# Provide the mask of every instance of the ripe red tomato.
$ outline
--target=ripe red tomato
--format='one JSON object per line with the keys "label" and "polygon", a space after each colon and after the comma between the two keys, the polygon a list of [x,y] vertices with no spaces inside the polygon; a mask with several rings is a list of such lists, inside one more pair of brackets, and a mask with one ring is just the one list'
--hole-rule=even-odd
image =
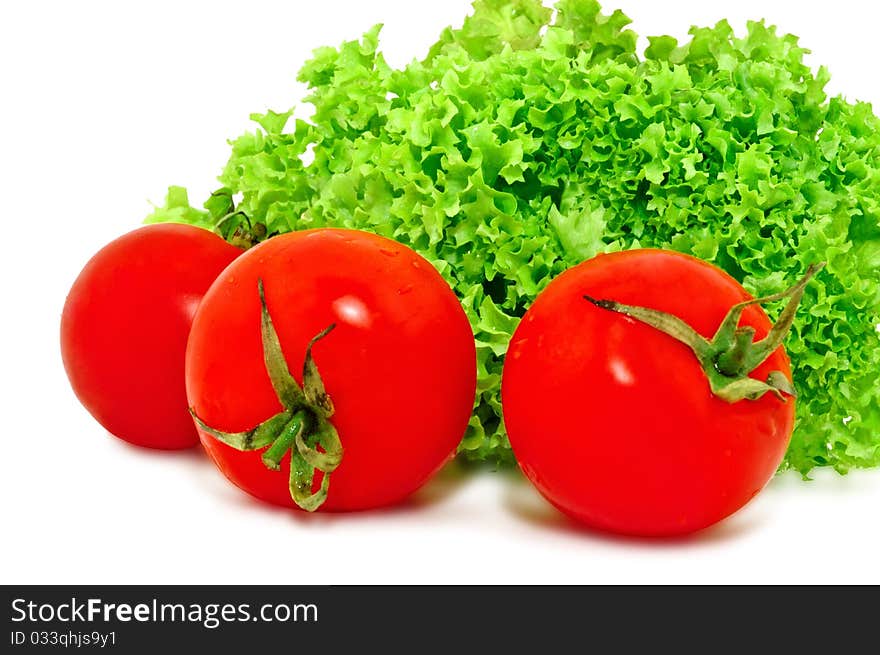
{"label": "ripe red tomato", "polygon": [[[318,229],[276,236],[246,252],[218,278],[207,293],[193,323],[186,359],[187,393],[194,414],[202,423],[201,442],[223,473],[237,486],[258,498],[278,505],[326,510],[343,511],[372,508],[397,502],[416,490],[449,458],[465,432],[474,401],[476,377],[475,345],[470,325],[456,296],[430,263],[408,248],[386,238],[352,230]],[[317,494],[309,504],[292,500],[297,491],[291,468],[292,453],[298,453],[291,431],[284,445],[281,425],[290,419],[265,362],[273,357],[264,337],[276,333],[280,348],[274,364],[294,376],[297,386],[304,383],[303,369],[310,340],[333,324],[335,328],[314,344],[314,360],[335,412],[328,420],[338,433],[342,456],[325,496],[319,496],[326,475],[304,466],[306,477],[315,475],[299,489],[300,495]],[[282,413],[268,440],[252,435],[255,427]],[[251,431],[251,437],[238,436],[238,447],[229,446],[230,438],[218,439],[215,431]],[[303,410],[307,421],[320,422],[314,402]],[[277,453],[273,469],[265,463],[273,450]],[[260,284],[265,291],[265,313],[260,300]],[[273,331],[264,333],[263,322],[270,321]]]}
{"label": "ripe red tomato", "polygon": [[[712,392],[704,370],[692,349],[655,327],[590,302],[585,296],[659,310],[679,317],[705,338],[711,338],[733,305],[751,299],[744,289],[722,270],[687,255],[656,250],[639,250],[599,256],[567,271],[552,282],[529,309],[511,340],[503,374],[502,392],[505,426],[521,469],[547,499],[565,513],[595,528],[635,535],[653,536],[683,534],[705,528],[738,510],[763,488],[780,464],[792,433],[795,403],[792,396],[768,393],[755,400],[725,401]],[[773,370],[791,380],[790,364],[782,347],[776,348],[748,377],[764,381]],[[763,310],[753,305],[746,307],[739,325],[754,327],[756,340],[765,337],[772,325]],[[777,373],[775,379],[785,387],[785,380]]]}
{"label": "ripe red tomato", "polygon": [[187,410],[184,377],[184,356],[190,325],[199,301],[218,274],[242,252],[207,230],[185,225],[168,224],[147,226],[129,233],[108,244],[89,261],[72,286],[63,309],[61,324],[61,352],[67,375],[79,400],[101,425],[117,437],[137,445],[161,449],[181,449],[197,444],[197,434]]}

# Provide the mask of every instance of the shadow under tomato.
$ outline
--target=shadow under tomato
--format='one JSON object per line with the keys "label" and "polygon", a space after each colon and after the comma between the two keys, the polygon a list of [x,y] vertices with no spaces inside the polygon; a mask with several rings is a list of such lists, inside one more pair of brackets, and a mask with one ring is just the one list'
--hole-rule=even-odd
{"label": "shadow under tomato", "polygon": [[457,459],[453,459],[444,466],[424,485],[402,503],[400,507],[406,509],[419,509],[429,507],[446,501],[463,489],[472,477],[468,467]]}
{"label": "shadow under tomato", "polygon": [[569,517],[557,509],[546,500],[540,494],[518,470],[504,471],[508,483],[501,502],[510,513],[529,524],[561,534],[619,545],[657,549],[706,546],[711,544],[730,541],[740,538],[758,529],[764,518],[760,512],[740,511],[720,523],[691,534],[671,537],[645,537],[610,533],[586,526]]}
{"label": "shadow under tomato", "polygon": [[[253,510],[289,517],[303,525],[325,525],[362,520],[371,520],[382,516],[405,515],[424,511],[427,508],[438,505],[448,500],[465,487],[471,477],[465,467],[456,460],[452,460],[447,464],[430,480],[411,496],[402,502],[395,505],[350,512],[323,512],[319,511],[312,513],[267,503],[239,489],[224,479],[224,486],[228,491],[219,502],[230,503]],[[211,464],[214,474],[223,480],[222,474]],[[206,463],[210,459],[200,452]],[[216,485],[212,482],[213,492],[216,493]]]}
{"label": "shadow under tomato", "polygon": [[193,462],[203,464],[207,464],[209,461],[201,444],[197,443],[189,447],[182,449],[159,449],[136,445],[119,438],[106,431],[106,438],[111,440],[113,444],[125,451],[143,458],[166,459],[184,462]]}

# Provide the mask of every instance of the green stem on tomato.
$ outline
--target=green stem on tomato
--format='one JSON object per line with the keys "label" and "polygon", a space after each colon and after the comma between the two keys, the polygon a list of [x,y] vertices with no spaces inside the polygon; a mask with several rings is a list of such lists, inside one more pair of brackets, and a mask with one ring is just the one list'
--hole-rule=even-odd
{"label": "green stem on tomato", "polygon": [[[731,308],[711,340],[707,340],[681,319],[671,314],[648,308],[623,304],[612,300],[593,298],[584,294],[584,298],[600,308],[623,314],[653,327],[687,345],[694,353],[703,368],[713,393],[721,399],[731,403],[746,399],[756,400],[769,392],[784,401],[787,396],[796,396],[795,389],[786,375],[779,371],[772,371],[764,382],[748,376],[781,346],[793,323],[796,312],[807,284],[826,264],[820,263],[809,266],[803,277],[795,284],[783,292],[738,303]],[[790,299],[764,339],[754,342],[755,329],[749,326],[738,327],[743,311],[750,306],[786,299]]]}
{"label": "green stem on tomato", "polygon": [[[328,419],[334,414],[334,406],[325,388],[312,355],[313,346],[336,327],[332,324],[317,334],[307,345],[303,370],[303,389],[290,373],[281,345],[267,306],[262,279],[258,281],[258,293],[261,305],[261,331],[264,365],[276,395],[284,410],[249,431],[230,433],[215,429],[201,420],[192,407],[190,411],[200,430],[227,445],[241,451],[248,451],[266,448],[261,457],[263,464],[272,471],[280,471],[282,458],[290,451],[290,477],[289,486],[291,497],[298,506],[307,511],[316,511],[326,499],[329,488],[330,473],[338,467],[343,458],[343,448],[337,432]],[[323,475],[318,491],[311,493],[316,469]]]}
{"label": "green stem on tomato", "polygon": [[263,464],[268,468],[275,471],[280,470],[280,463],[282,458],[291,448],[306,429],[309,419],[307,412],[300,409],[284,427],[269,448],[264,451],[261,457]]}

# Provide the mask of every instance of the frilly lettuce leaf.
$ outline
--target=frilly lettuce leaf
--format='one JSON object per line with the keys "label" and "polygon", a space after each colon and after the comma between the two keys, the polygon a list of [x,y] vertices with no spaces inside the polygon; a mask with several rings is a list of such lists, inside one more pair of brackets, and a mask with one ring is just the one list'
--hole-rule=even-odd
{"label": "frilly lettuce leaf", "polygon": [[555,16],[537,0],[478,0],[461,29],[447,29],[425,58],[398,70],[389,67],[378,51],[378,26],[359,40],[317,50],[298,77],[309,85],[314,118],[290,124],[290,112],[254,114],[257,129],[236,139],[220,180],[224,188],[200,210],[190,207],[184,191],[173,187],[166,204],[149,219],[214,224],[229,211],[232,194],[242,197],[236,208],[274,233],[320,226],[342,226],[373,231],[410,245],[434,263],[459,295],[475,330],[478,355],[478,402],[460,451],[468,458],[503,463],[513,461],[501,419],[499,384],[506,346],[519,317],[550,280],[566,268],[598,253],[644,246],[671,248],[714,262],[759,295],[780,291],[814,261],[829,263],[808,289],[787,344],[798,388],[797,427],[784,465],[805,474],[818,465],[841,470],[880,464],[880,406],[876,381],[880,363],[880,122],[869,105],[825,96],[828,71],[809,69],[797,39],[761,22],[749,23],[746,34],[738,37],[727,22],[692,28],[685,44],[667,36],[651,37],[644,56],[636,54],[636,36],[621,12],[605,15],[594,0],[560,0]]}

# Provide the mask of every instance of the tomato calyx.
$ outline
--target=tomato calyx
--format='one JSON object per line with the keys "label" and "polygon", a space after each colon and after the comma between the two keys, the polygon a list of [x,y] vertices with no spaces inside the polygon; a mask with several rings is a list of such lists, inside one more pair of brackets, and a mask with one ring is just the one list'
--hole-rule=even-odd
{"label": "tomato calyx", "polygon": [[243,211],[236,209],[232,191],[225,187],[212,193],[205,206],[218,221],[212,230],[229,243],[244,250],[248,249],[267,238],[268,232],[266,225],[261,223],[253,223],[248,215]]}
{"label": "tomato calyx", "polygon": [[[327,498],[331,474],[341,463],[343,450],[339,435],[329,419],[334,414],[334,406],[325,388],[312,354],[313,346],[336,327],[332,324],[311,339],[306,349],[301,388],[290,373],[266,303],[262,280],[258,280],[258,288],[261,305],[261,333],[265,368],[283,410],[248,431],[231,433],[215,429],[200,419],[191,407],[190,412],[200,429],[220,441],[240,451],[251,451],[266,448],[260,459],[269,470],[280,471],[282,458],[290,451],[290,496],[298,506],[307,511],[315,511]],[[320,488],[312,494],[313,483],[316,470],[323,473]]]}
{"label": "tomato calyx", "polygon": [[[697,357],[708,379],[712,393],[726,402],[733,403],[744,399],[756,400],[770,392],[785,403],[787,396],[796,397],[796,392],[791,381],[780,371],[772,371],[764,381],[752,378],[748,375],[767,359],[783,342],[793,323],[796,312],[807,284],[824,267],[825,263],[810,265],[802,278],[795,284],[783,292],[739,303],[731,308],[711,340],[705,339],[683,320],[669,313],[644,307],[627,305],[611,300],[598,300],[588,295],[582,296],[599,308],[619,313],[649,325],[687,345]],[[782,300],[788,298],[788,302],[765,338],[754,342],[755,328],[738,326],[743,312],[749,306]]]}
{"label": "tomato calyx", "polygon": [[261,223],[252,224],[247,214],[240,210],[236,210],[228,213],[221,218],[215,227],[215,232],[228,242],[235,246],[246,250],[256,245],[267,237],[267,227]]}

